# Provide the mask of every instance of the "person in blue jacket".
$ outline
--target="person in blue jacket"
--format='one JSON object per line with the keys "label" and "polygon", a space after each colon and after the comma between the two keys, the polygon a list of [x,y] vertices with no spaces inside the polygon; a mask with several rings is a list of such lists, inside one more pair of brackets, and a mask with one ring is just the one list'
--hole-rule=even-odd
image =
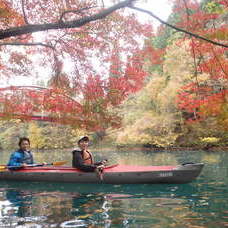
{"label": "person in blue jacket", "polygon": [[[23,137],[24,138],[20,138],[19,141],[18,146],[19,144],[19,149],[11,154],[10,159],[7,165],[10,169],[15,169],[23,167],[25,167],[29,164],[34,164],[33,156],[31,152],[30,151],[30,142],[29,138]],[[13,168],[10,168],[11,167]]]}

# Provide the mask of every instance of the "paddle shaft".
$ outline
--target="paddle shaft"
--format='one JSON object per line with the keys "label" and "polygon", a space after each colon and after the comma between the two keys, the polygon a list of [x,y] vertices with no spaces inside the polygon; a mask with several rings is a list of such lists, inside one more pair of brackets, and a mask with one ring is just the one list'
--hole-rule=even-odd
{"label": "paddle shaft", "polygon": [[19,168],[32,167],[39,167],[52,165],[57,166],[63,165],[64,164],[68,162],[64,161],[58,161],[60,162],[46,163],[48,164],[43,163],[37,164],[28,164],[25,166],[0,166],[0,169],[6,169],[17,168],[21,169]]}

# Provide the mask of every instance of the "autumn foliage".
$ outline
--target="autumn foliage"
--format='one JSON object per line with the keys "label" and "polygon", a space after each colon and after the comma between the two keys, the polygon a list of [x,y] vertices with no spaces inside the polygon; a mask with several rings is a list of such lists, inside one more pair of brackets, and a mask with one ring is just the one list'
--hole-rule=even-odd
{"label": "autumn foliage", "polygon": [[[16,82],[22,76],[33,79],[42,80],[42,72],[48,75],[48,84],[44,89],[29,86],[19,87],[7,87],[1,89],[1,97],[2,115],[8,118],[37,119],[55,121],[89,129],[102,129],[112,126],[120,126],[120,119],[108,111],[108,108],[120,104],[128,94],[136,92],[143,86],[143,81],[147,74],[142,70],[143,62],[136,56],[140,49],[140,40],[152,35],[151,25],[140,24],[132,13],[119,10],[101,20],[97,20],[80,27],[52,30],[36,33],[30,33],[19,36],[11,36],[2,40],[0,44],[1,57],[0,70],[2,81],[14,79]],[[68,24],[78,19],[101,13],[105,8],[98,5],[98,1],[80,1],[76,0],[68,1],[48,1],[48,6],[46,1],[23,1],[15,3],[6,0],[1,2],[1,12],[0,29],[5,30],[15,27],[29,26],[35,24],[44,26],[51,23]],[[118,52],[122,70],[116,77],[112,77],[112,66],[117,65],[114,52]],[[127,61],[123,59],[127,56]]]}
{"label": "autumn foliage", "polygon": [[[150,25],[139,23],[136,16],[129,11],[119,10],[100,20],[96,20],[79,27],[65,28],[28,33],[20,36],[11,36],[0,41],[0,72],[2,81],[12,78],[16,81],[19,76],[41,79],[43,71],[47,74],[48,82],[45,88],[27,86],[21,87],[8,87],[0,89],[1,115],[6,118],[37,119],[65,123],[91,130],[103,130],[109,127],[121,127],[121,120],[117,113],[113,112],[112,108],[120,105],[129,95],[134,94],[144,87],[147,76],[151,75],[150,66],[159,66],[161,72],[168,49],[157,47],[149,42],[155,38]],[[189,122],[198,121],[227,112],[228,86],[227,88],[228,75],[227,47],[216,45],[188,34],[181,34],[168,42],[175,43],[181,48],[188,41],[188,49],[193,59],[192,80],[186,80],[179,90],[175,100],[179,111],[183,113],[184,119]],[[43,25],[57,22],[61,26],[66,25],[77,19],[89,17],[104,10],[103,6],[98,7],[98,1],[81,1],[77,0],[65,1],[61,0],[45,1],[23,1],[15,3],[5,0],[0,3],[1,12],[0,29],[5,30],[10,28],[31,25]],[[173,14],[177,15],[177,19],[174,25],[190,32],[222,44],[227,45],[228,30],[225,23],[216,23],[227,10],[227,1],[212,1],[203,8],[197,1],[189,0],[174,0]],[[165,30],[162,25],[157,35],[158,39]],[[207,80],[201,80],[201,75],[207,75]]]}
{"label": "autumn foliage", "polygon": [[[228,101],[228,70],[227,51],[227,47],[219,46],[192,37],[186,36],[182,39],[186,39],[190,40],[189,50],[190,50],[194,59],[194,81],[183,86],[180,91],[178,97],[178,104],[180,109],[188,113],[192,113],[191,117],[187,119],[188,121],[201,120],[211,116],[216,116],[225,111],[224,109]],[[227,45],[228,37],[228,29],[225,21],[219,23],[219,19],[227,10],[227,2],[223,1],[214,1],[210,3],[215,5],[216,7],[211,10],[206,4],[205,7],[200,7],[199,3],[192,1],[176,1],[175,12],[179,14],[181,19],[177,24],[177,26],[189,29],[187,30],[197,34]],[[206,81],[201,81],[199,76],[203,74],[209,75]]]}

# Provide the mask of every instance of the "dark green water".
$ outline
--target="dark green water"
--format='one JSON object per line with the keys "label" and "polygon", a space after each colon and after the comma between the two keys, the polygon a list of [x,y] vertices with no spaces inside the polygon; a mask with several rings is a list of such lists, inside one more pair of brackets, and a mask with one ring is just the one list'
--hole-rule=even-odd
{"label": "dark green water", "polygon": [[[228,151],[224,152],[183,151],[169,152],[149,152],[137,151],[131,152],[121,151],[117,151],[109,149],[94,151],[98,158],[108,157],[114,163],[146,165],[167,165],[176,164],[184,162],[203,162],[206,164],[199,178],[190,184],[174,185],[114,185],[43,183],[7,182],[0,182],[0,227],[15,227],[19,228],[28,227],[32,228],[45,227],[117,227],[129,227],[142,228],[159,227],[163,228],[170,227],[176,227],[181,228],[186,227],[193,228],[212,227],[228,227],[228,205],[227,201],[228,195]],[[61,160],[67,160],[70,165],[71,156],[70,151],[51,151],[49,152],[41,152],[33,154],[38,162],[44,161],[49,162]],[[9,153],[0,152],[1,164],[5,164],[8,159]]]}

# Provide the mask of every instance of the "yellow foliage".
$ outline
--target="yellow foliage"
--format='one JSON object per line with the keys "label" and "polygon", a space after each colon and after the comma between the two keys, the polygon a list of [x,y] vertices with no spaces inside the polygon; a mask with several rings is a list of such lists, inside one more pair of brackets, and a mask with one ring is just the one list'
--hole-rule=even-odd
{"label": "yellow foliage", "polygon": [[[130,125],[125,127],[124,131],[119,132],[116,142],[119,144],[153,144],[158,146],[165,147],[173,144],[178,136],[178,134],[173,133],[172,128],[176,125],[172,124],[174,123],[171,117],[165,118],[162,116],[155,116],[150,114],[152,113],[148,112],[143,114],[141,118],[136,121],[134,125]],[[164,135],[166,136],[164,137],[160,137]]]}
{"label": "yellow foliage", "polygon": [[171,78],[173,82],[174,80],[180,83],[180,87],[185,82],[190,80],[193,78],[194,68],[194,61],[191,55],[189,48],[189,42],[191,41],[184,41],[186,42],[181,42],[181,47],[179,43],[174,43],[168,47],[167,46],[166,53],[163,67],[164,73],[164,75],[170,76],[170,78]]}
{"label": "yellow foliage", "polygon": [[79,137],[84,135],[88,135],[86,131],[82,129],[72,129],[71,131],[71,135],[72,137],[68,140],[72,143],[76,143],[77,142]]}
{"label": "yellow foliage", "polygon": [[38,127],[39,126],[35,123],[31,123],[29,126],[28,133],[31,143],[31,148],[34,148],[39,149],[44,147],[45,145],[45,141],[43,137],[41,131],[42,133],[42,129]]}
{"label": "yellow foliage", "polygon": [[211,143],[215,143],[219,142],[220,139],[215,137],[207,137],[199,139],[202,141],[200,142]]}
{"label": "yellow foliage", "polygon": [[178,90],[180,86],[180,84],[175,81],[170,81],[172,82],[169,82],[166,88],[165,88],[158,94],[157,101],[160,105],[160,111],[164,113],[166,112],[171,113],[173,113],[177,111],[176,103],[176,99],[178,92]]}
{"label": "yellow foliage", "polygon": [[166,82],[164,77],[158,76],[153,76],[153,77],[150,81],[146,86],[144,89],[147,93],[147,97],[148,95],[151,100],[152,100],[156,99],[159,94],[166,86]]}
{"label": "yellow foliage", "polygon": [[210,84],[210,78],[209,74],[203,73],[202,74],[198,74],[197,77],[197,81],[199,84],[200,86],[201,84],[205,85],[206,84],[207,86],[209,82]]}
{"label": "yellow foliage", "polygon": [[91,214],[86,214],[84,215],[78,216],[78,218],[83,219],[89,218],[93,215]]}
{"label": "yellow foliage", "polygon": [[208,38],[213,39],[215,39],[227,41],[228,39],[228,30],[219,30],[221,31],[217,31],[209,35],[208,34]]}
{"label": "yellow foliage", "polygon": [[[228,105],[223,105],[219,108],[223,110],[218,117],[208,118],[203,122],[199,122],[189,125],[185,124],[182,119],[182,114],[176,105],[177,94],[182,86],[196,81],[195,75],[194,62],[190,49],[190,41],[184,41],[173,43],[166,48],[166,52],[163,64],[163,75],[152,75],[151,79],[143,89],[133,96],[132,96],[122,105],[121,114],[123,118],[123,128],[116,133],[117,137],[116,140],[117,144],[127,145],[128,144],[148,144],[166,147],[174,144],[178,141],[179,145],[195,145],[195,143],[201,144],[206,143],[206,136],[211,135],[215,135],[228,126]],[[204,73],[202,74],[198,73],[197,78],[197,83],[204,85],[214,85],[215,81],[209,80],[209,75]],[[201,112],[207,112],[211,111],[206,106],[204,111],[202,106]],[[227,81],[221,81],[220,84],[225,85]],[[199,139],[200,137],[205,137],[201,142]],[[213,108],[215,109],[215,104]]]}

